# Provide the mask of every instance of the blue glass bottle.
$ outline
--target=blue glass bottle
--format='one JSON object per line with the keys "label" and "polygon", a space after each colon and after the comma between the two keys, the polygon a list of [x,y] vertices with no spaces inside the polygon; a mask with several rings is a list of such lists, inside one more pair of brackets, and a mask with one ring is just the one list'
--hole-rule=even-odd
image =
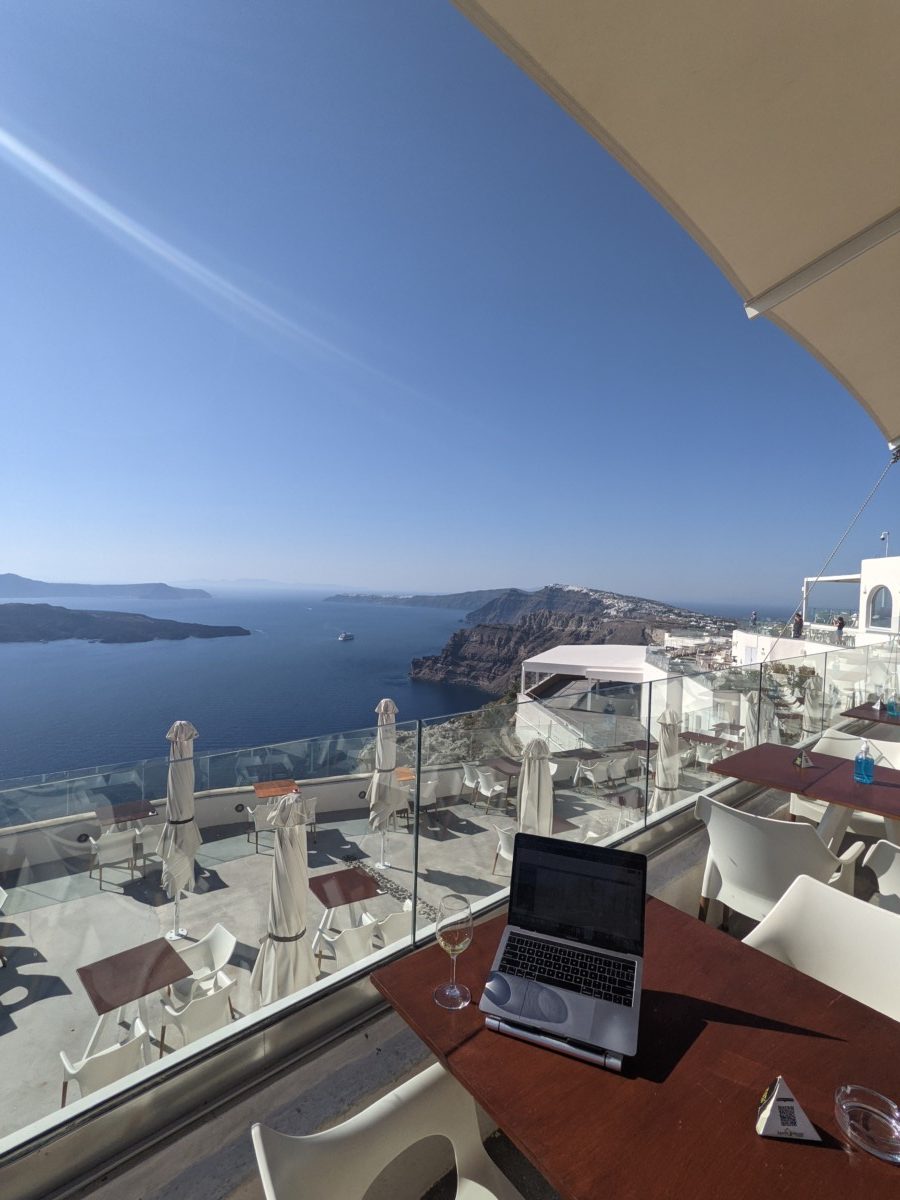
{"label": "blue glass bottle", "polygon": [[857,783],[864,784],[872,784],[874,780],[874,759],[870,754],[867,740],[863,738],[860,750],[854,760],[853,780]]}

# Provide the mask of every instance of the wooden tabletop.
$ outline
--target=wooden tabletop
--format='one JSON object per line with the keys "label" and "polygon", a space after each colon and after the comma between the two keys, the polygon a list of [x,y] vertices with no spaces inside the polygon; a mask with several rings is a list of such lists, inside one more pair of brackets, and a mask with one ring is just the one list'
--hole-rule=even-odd
{"label": "wooden tabletop", "polygon": [[309,878],[309,888],[326,909],[333,909],[349,904],[371,899],[381,893],[376,880],[366,872],[352,867],[347,867],[320,874]]}
{"label": "wooden tabletop", "polygon": [[160,938],[78,968],[77,973],[98,1015],[102,1015],[163,988],[191,974],[191,969],[165,938]]}
{"label": "wooden tabletop", "polygon": [[606,757],[605,752],[596,748],[582,747],[557,751],[552,751],[550,757],[554,760],[564,760],[573,759],[581,761],[598,761]]}
{"label": "wooden tabletop", "polygon": [[411,782],[415,780],[415,771],[409,767],[402,766],[394,769],[393,774],[395,781],[400,783]]}
{"label": "wooden tabletop", "polygon": [[807,752],[815,766],[800,769],[793,764],[799,752],[796,747],[763,742],[756,746],[729,756],[707,766],[711,772],[764,786],[805,795],[810,795],[809,789],[830,772],[846,761],[835,756],[824,754],[817,751]]}
{"label": "wooden tabletop", "polygon": [[481,765],[508,776],[520,775],[522,768],[521,761],[507,755],[499,755],[486,758]]}
{"label": "wooden tabletop", "polygon": [[263,800],[276,798],[301,791],[293,780],[273,780],[271,781],[253,783],[253,789],[257,798]]}
{"label": "wooden tabletop", "polygon": [[683,731],[678,735],[681,739],[689,744],[720,745],[725,744],[725,739],[719,736],[712,735],[696,731]]}
{"label": "wooden tabletop", "polygon": [[792,764],[798,753],[796,747],[764,743],[709,765],[709,770],[720,774],[795,793],[814,799],[856,810],[869,812],[890,819],[900,819],[900,771],[876,765],[873,784],[858,784],[853,781],[854,761],[812,750],[807,752],[814,766],[800,769]]}
{"label": "wooden tabletop", "polygon": [[[900,1024],[655,899],[647,907],[645,970],[638,1053],[620,1076],[487,1030],[476,1005],[506,918],[477,926],[472,946],[457,961],[459,979],[473,990],[473,1005],[457,1013],[436,1007],[431,992],[448,974],[448,958],[436,945],[404,957],[371,975],[375,986],[566,1200],[688,1198],[699,1200],[755,1200],[767,1196],[836,1200],[896,1198],[900,1178],[898,1169],[842,1144],[833,1116],[833,1089],[843,1082],[861,1083],[894,1098],[900,1097]],[[760,1138],[755,1132],[756,1108],[763,1089],[781,1073],[824,1138],[822,1147]]]}
{"label": "wooden tabletop", "polygon": [[841,712],[843,716],[889,725],[900,726],[900,716],[896,717],[889,716],[886,707],[877,708],[872,704],[862,704]]}
{"label": "wooden tabletop", "polygon": [[148,802],[139,800],[104,805],[98,805],[96,812],[97,821],[103,824],[113,824],[133,822],[149,818],[156,815],[156,808]]}

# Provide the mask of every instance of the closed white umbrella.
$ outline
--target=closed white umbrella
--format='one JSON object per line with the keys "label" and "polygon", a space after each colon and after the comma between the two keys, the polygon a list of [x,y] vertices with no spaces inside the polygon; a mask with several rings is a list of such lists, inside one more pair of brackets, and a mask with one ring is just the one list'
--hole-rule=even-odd
{"label": "closed white umbrella", "polygon": [[655,771],[655,786],[649,802],[649,811],[657,811],[671,804],[677,797],[677,792],[680,782],[680,752],[681,714],[675,708],[667,708],[662,712],[657,720],[659,728],[657,753]]}
{"label": "closed white umbrella", "polygon": [[181,891],[192,891],[194,887],[194,859],[202,841],[195,819],[193,742],[199,733],[189,721],[180,720],[173,723],[166,736],[170,746],[167,788],[166,820],[157,850],[163,863],[162,885],[175,904],[173,927],[165,936],[171,940],[186,937],[186,930],[179,927],[179,900]]}
{"label": "closed white umbrella", "polygon": [[804,690],[803,701],[802,730],[807,734],[821,733],[823,727],[824,707],[824,689],[822,679],[817,673],[807,679]]}
{"label": "closed white umbrella", "polygon": [[551,837],[553,829],[553,784],[549,760],[549,747],[543,739],[534,738],[524,746],[522,765],[517,788],[518,814],[518,831]]}
{"label": "closed white umbrella", "polygon": [[760,697],[756,691],[747,696],[747,709],[745,718],[744,745],[746,750],[764,742],[781,744],[781,736],[776,720],[774,703],[765,693]]}
{"label": "closed white umbrella", "polygon": [[378,726],[376,734],[375,768],[367,792],[369,807],[369,825],[372,830],[381,834],[381,861],[376,864],[380,869],[389,866],[385,856],[385,834],[391,814],[394,810],[393,772],[396,766],[396,716],[398,709],[393,700],[386,698],[380,701],[375,710],[378,716]]}
{"label": "closed white umbrella", "polygon": [[315,981],[315,968],[307,926],[308,871],[306,847],[306,818],[299,792],[293,792],[278,800],[268,818],[275,831],[274,858],[266,934],[251,976],[251,986],[259,995],[263,1005],[292,994]]}

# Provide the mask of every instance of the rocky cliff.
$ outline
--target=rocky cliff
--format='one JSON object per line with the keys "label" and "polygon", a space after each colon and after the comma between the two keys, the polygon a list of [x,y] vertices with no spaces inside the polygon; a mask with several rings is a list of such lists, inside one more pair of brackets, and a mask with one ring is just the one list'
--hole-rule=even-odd
{"label": "rocky cliff", "polygon": [[649,644],[662,639],[662,632],[671,621],[650,623],[638,620],[616,619],[581,613],[538,611],[527,614],[514,623],[484,623],[454,632],[441,654],[412,660],[410,673],[411,679],[434,682],[466,684],[499,695],[518,685],[521,661],[559,644]]}

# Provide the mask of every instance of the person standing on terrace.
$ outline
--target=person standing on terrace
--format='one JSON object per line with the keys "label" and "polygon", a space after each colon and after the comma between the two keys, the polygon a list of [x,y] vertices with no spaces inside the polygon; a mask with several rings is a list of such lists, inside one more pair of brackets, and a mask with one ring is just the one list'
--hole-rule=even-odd
{"label": "person standing on terrace", "polygon": [[792,620],[792,639],[799,639],[802,638],[804,622],[800,610],[796,611]]}
{"label": "person standing on terrace", "polygon": [[840,614],[835,620],[834,624],[835,626],[835,636],[838,644],[842,644],[843,634],[845,624],[844,617]]}

